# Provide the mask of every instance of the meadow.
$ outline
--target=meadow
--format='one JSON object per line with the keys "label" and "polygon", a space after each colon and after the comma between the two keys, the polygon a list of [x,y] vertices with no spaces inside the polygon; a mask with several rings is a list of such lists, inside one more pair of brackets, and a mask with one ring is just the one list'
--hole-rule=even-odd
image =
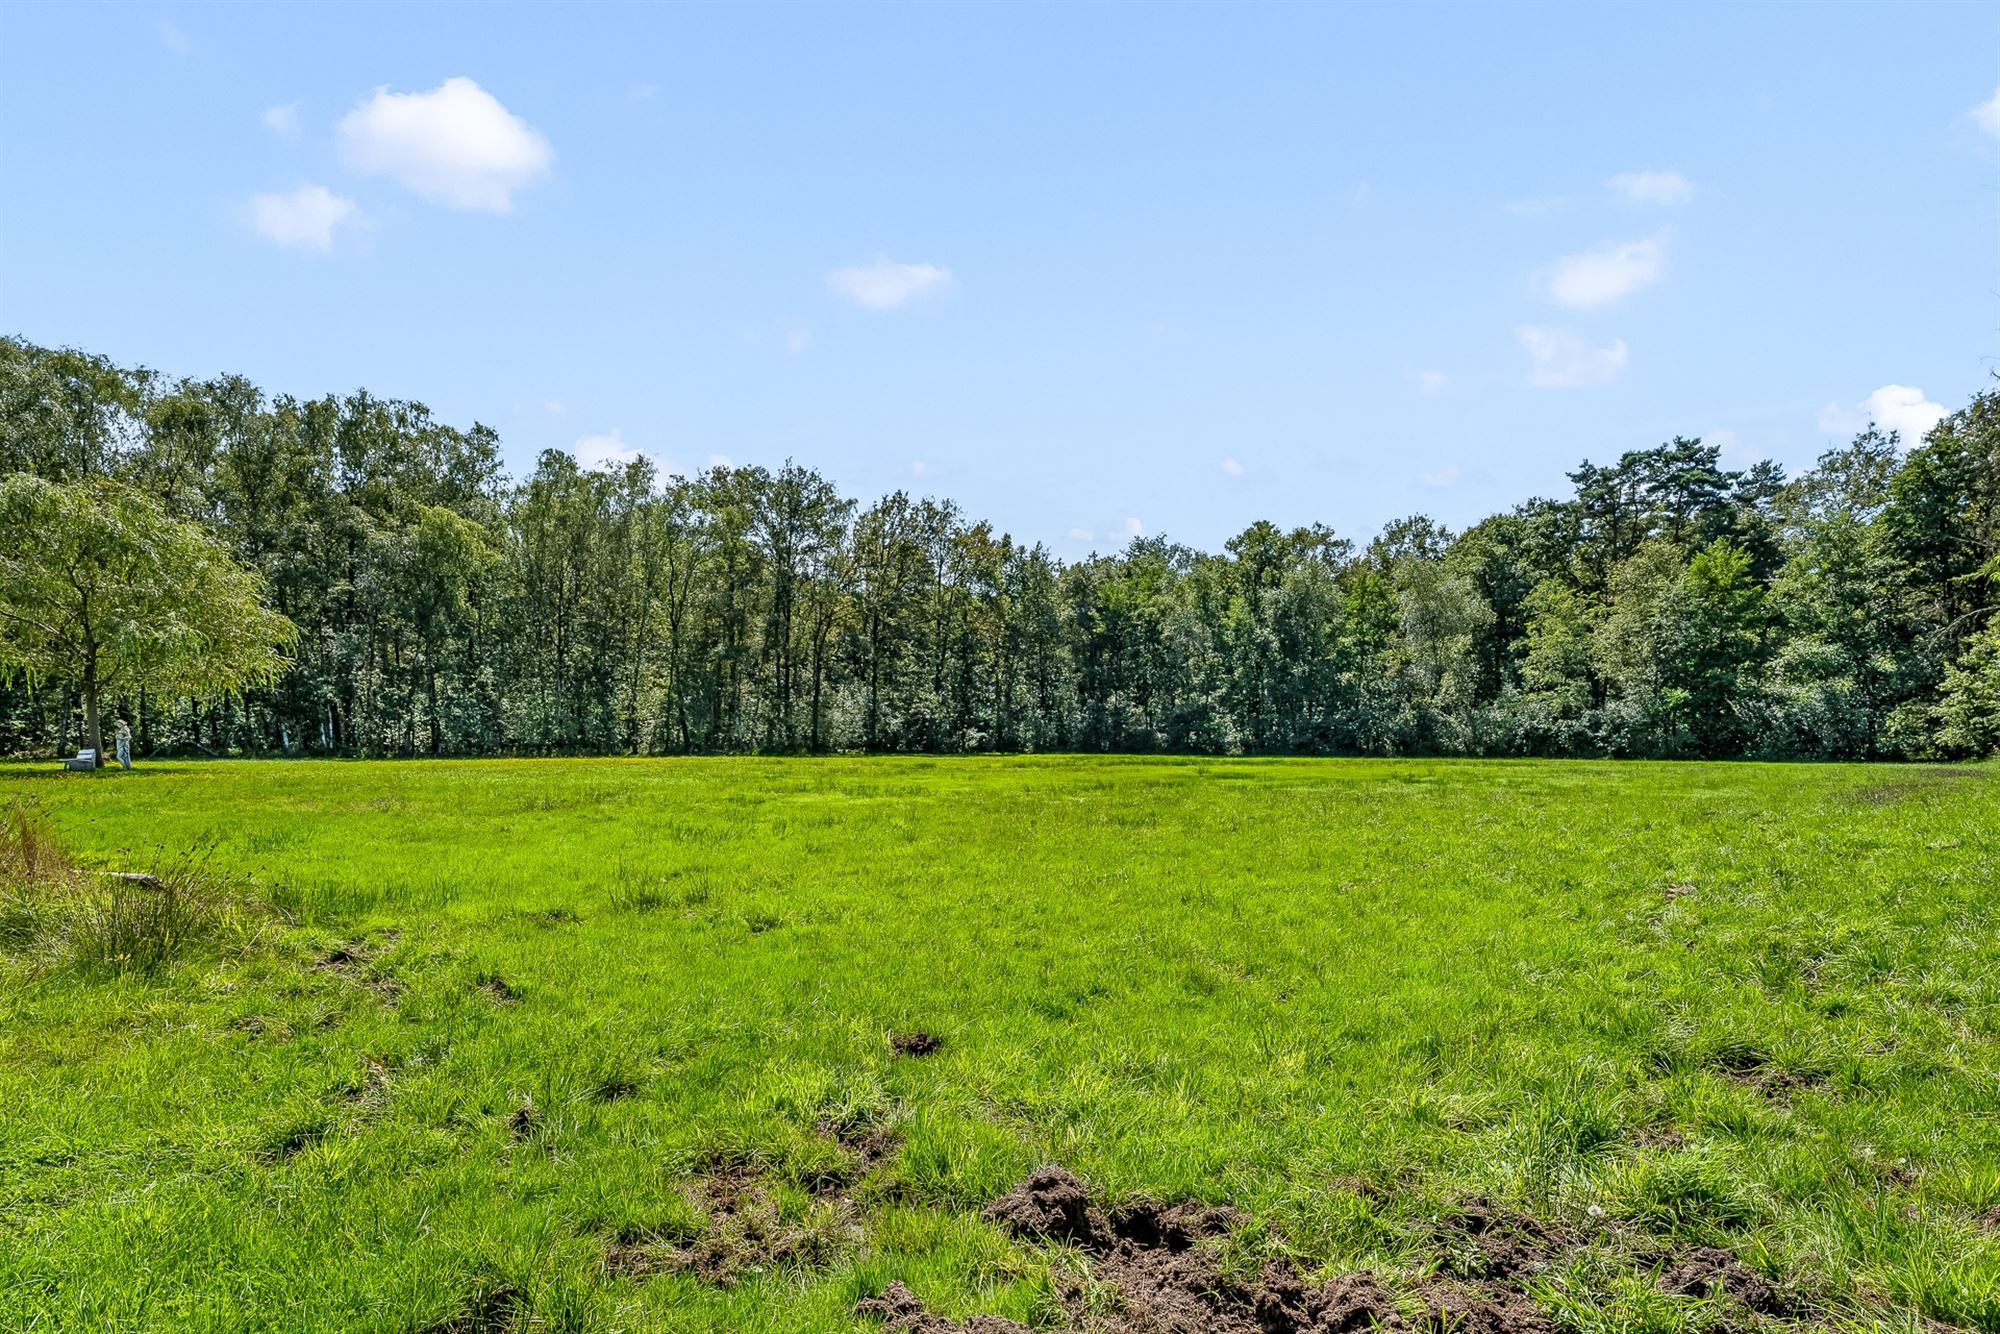
{"label": "meadow", "polygon": [[[0,765],[0,800],[88,871],[158,869],[224,897],[157,966],[121,947],[88,952],[16,864],[0,935],[0,1330],[779,1331],[1074,1329],[1341,1329],[1441,1323],[1481,1334],[1535,1330],[2000,1329],[2000,767],[1129,758],[177,763],[100,776]],[[1091,1209],[1039,1228],[990,1205],[1043,1166],[1073,1174]],[[1155,1249],[1198,1279],[1169,1292]]]}

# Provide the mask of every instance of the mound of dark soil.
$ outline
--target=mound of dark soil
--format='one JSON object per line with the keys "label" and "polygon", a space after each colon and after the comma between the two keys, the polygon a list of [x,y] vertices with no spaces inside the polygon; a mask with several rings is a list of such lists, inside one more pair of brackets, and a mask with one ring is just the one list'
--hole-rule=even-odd
{"label": "mound of dark soil", "polygon": [[847,1162],[819,1170],[801,1183],[817,1195],[823,1197],[842,1194],[896,1154],[902,1139],[893,1128],[863,1124],[842,1125],[826,1121],[817,1127],[820,1134],[835,1141],[851,1154]]}
{"label": "mound of dark soil", "polygon": [[1028,1327],[1008,1319],[991,1316],[975,1316],[964,1322],[958,1322],[933,1313],[900,1281],[894,1281],[878,1296],[864,1299],[856,1304],[855,1315],[882,1319],[885,1329],[903,1334],[1030,1334]]}
{"label": "mound of dark soil", "polygon": [[924,1030],[918,1030],[907,1034],[891,1034],[889,1041],[895,1054],[916,1057],[927,1056],[936,1052],[943,1046],[943,1038]]}
{"label": "mound of dark soil", "polygon": [[812,1268],[828,1263],[857,1230],[854,1221],[844,1215],[824,1228],[783,1221],[772,1195],[753,1174],[722,1174],[703,1179],[694,1189],[695,1201],[708,1221],[700,1236],[661,1255],[659,1268],[690,1273],[704,1281],[724,1286],[734,1283],[743,1273],[790,1265]]}
{"label": "mound of dark soil", "polygon": [[[1115,1312],[1091,1315],[1087,1327],[1111,1334],[1357,1334],[1363,1330],[1411,1330],[1394,1294],[1373,1274],[1340,1274],[1322,1282],[1308,1282],[1288,1260],[1272,1261],[1252,1283],[1225,1273],[1210,1240],[1227,1236],[1245,1221],[1235,1210],[1202,1204],[1153,1204],[1144,1200],[1104,1211],[1093,1205],[1088,1188],[1064,1169],[1038,1168],[986,1208],[986,1217],[1022,1239],[1072,1243],[1089,1253],[1093,1277],[1117,1291]],[[1439,1287],[1420,1294],[1428,1307],[1427,1325],[1477,1334],[1547,1334],[1550,1323],[1531,1299],[1501,1284]],[[1525,1255],[1538,1236],[1527,1222],[1489,1209],[1467,1220],[1496,1245],[1494,1268],[1538,1268]],[[1084,1317],[1087,1296],[1078,1288],[1060,1293],[1073,1316]]]}
{"label": "mound of dark soil", "polygon": [[1681,1254],[1661,1276],[1658,1287],[1667,1294],[1707,1298],[1720,1293],[1758,1314],[1781,1316],[1793,1314],[1797,1308],[1797,1300],[1793,1294],[1746,1265],[1730,1251],[1714,1247],[1703,1247]]}
{"label": "mound of dark soil", "polygon": [[[1572,1243],[1530,1216],[1501,1208],[1483,1197],[1474,1197],[1461,1204],[1457,1213],[1445,1222],[1442,1239],[1455,1253],[1469,1277],[1490,1280],[1522,1280],[1542,1273],[1555,1266]],[[1471,1257],[1470,1266],[1462,1262]]]}

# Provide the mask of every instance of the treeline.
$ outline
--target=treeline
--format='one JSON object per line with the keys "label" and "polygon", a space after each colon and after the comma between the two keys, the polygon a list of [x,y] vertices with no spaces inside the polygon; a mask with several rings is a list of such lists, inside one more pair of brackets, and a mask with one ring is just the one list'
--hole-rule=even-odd
{"label": "treeline", "polygon": [[[1791,480],[1773,463],[1726,471],[1715,448],[1687,438],[1576,469],[1570,497],[1534,500],[1456,534],[1416,516],[1360,546],[1324,528],[1254,524],[1213,554],[1146,537],[1117,554],[1066,564],[938,501],[897,493],[863,507],[809,467],[728,467],[663,479],[645,461],[595,472],[552,450],[518,483],[503,475],[495,432],[440,424],[422,404],[369,397],[271,398],[240,377],[171,380],[77,352],[0,339],[0,472],[26,470],[57,481],[109,473],[208,527],[267,581],[269,601],[301,630],[295,661],[280,683],[233,699],[123,699],[143,753],[481,754],[1032,750],[1300,754],[1477,754],[1852,758],[1986,755],[2000,738],[2000,393],[1981,394],[1910,449],[1872,429]],[[73,739],[74,700],[59,689],[0,689],[0,750],[43,751]]]}

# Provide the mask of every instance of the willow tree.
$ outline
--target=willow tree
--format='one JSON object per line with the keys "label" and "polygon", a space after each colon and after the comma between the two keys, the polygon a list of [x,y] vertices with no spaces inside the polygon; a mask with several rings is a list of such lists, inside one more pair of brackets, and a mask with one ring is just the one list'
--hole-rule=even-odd
{"label": "willow tree", "polygon": [[271,683],[283,672],[296,632],[290,621],[262,605],[263,577],[239,564],[201,527],[176,520],[145,494],[100,476],[64,484],[17,472],[0,479],[0,680],[57,681],[78,691],[83,701],[88,742],[102,756],[100,698],[141,689],[201,696],[238,692],[249,686]]}

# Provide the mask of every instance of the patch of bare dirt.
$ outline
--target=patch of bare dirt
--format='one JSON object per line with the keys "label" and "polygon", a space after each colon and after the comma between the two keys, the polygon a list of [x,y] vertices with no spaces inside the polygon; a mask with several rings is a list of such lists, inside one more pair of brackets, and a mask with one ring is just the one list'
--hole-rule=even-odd
{"label": "patch of bare dirt", "polygon": [[897,1055],[920,1057],[931,1055],[943,1047],[943,1038],[924,1030],[918,1030],[913,1032],[891,1034],[888,1041],[892,1049]]}
{"label": "patch of bare dirt", "polygon": [[1028,1327],[1009,1319],[992,1316],[975,1316],[961,1323],[931,1312],[901,1281],[893,1281],[878,1296],[862,1299],[854,1308],[856,1316],[877,1318],[882,1321],[884,1329],[901,1334],[1030,1334]]}
{"label": "patch of bare dirt", "polygon": [[860,1241],[860,1225],[850,1209],[829,1205],[821,1214],[802,1220],[785,1219],[774,1196],[754,1169],[722,1169],[686,1187],[686,1193],[705,1221],[696,1236],[615,1240],[605,1254],[606,1269],[621,1274],[685,1273],[716,1286],[730,1286],[746,1275],[784,1267],[820,1268]]}
{"label": "patch of bare dirt", "polygon": [[1446,1220],[1440,1234],[1460,1272],[1473,1279],[1518,1281],[1538,1276],[1556,1266],[1573,1243],[1530,1216],[1502,1208],[1481,1196],[1464,1201],[1455,1215]]}
{"label": "patch of bare dirt", "polygon": [[505,1006],[516,1004],[521,998],[520,991],[507,982],[504,978],[496,974],[482,979],[477,985],[477,989],[490,1000],[497,1004]]}
{"label": "patch of bare dirt", "polygon": [[[1093,1277],[1116,1291],[1116,1311],[1093,1317],[1088,1327],[1111,1334],[1340,1334],[1374,1328],[1407,1329],[1392,1294],[1371,1274],[1345,1274],[1317,1284],[1304,1280],[1286,1260],[1267,1265],[1258,1280],[1245,1282],[1225,1273],[1211,1241],[1225,1237],[1246,1220],[1231,1208],[1188,1203],[1167,1206],[1143,1200],[1104,1210],[1094,1205],[1086,1187],[1064,1168],[1049,1166],[1038,1169],[990,1205],[983,1216],[1024,1239],[1072,1243],[1090,1254]],[[1088,1296],[1078,1285],[1060,1294],[1075,1316],[1083,1316]]]}
{"label": "patch of bare dirt", "polygon": [[506,1124],[511,1135],[516,1139],[530,1139],[539,1128],[542,1122],[541,1114],[530,1099],[524,1099],[521,1105],[506,1117]]}
{"label": "patch of bare dirt", "polygon": [[1799,1092],[1821,1087],[1826,1081],[1819,1072],[1790,1069],[1779,1065],[1766,1053],[1748,1048],[1723,1051],[1705,1063],[1732,1082],[1756,1090],[1773,1099],[1787,1099]]}
{"label": "patch of bare dirt", "polygon": [[1549,1334],[1554,1327],[1540,1305],[1522,1292],[1499,1283],[1463,1284],[1432,1280],[1421,1289],[1431,1327],[1457,1334]]}
{"label": "patch of bare dirt", "polygon": [[845,1124],[824,1121],[817,1128],[819,1134],[839,1144],[847,1153],[847,1161],[823,1168],[807,1177],[802,1183],[816,1195],[823,1197],[838,1196],[848,1204],[845,1193],[895,1154],[901,1145],[901,1136],[891,1127],[863,1123]]}
{"label": "patch of bare dirt", "polygon": [[1659,1290],[1674,1295],[1704,1298],[1723,1295],[1758,1314],[1784,1317],[1795,1313],[1799,1305],[1796,1294],[1747,1266],[1730,1251],[1715,1247],[1700,1247],[1678,1256],[1658,1281]]}

